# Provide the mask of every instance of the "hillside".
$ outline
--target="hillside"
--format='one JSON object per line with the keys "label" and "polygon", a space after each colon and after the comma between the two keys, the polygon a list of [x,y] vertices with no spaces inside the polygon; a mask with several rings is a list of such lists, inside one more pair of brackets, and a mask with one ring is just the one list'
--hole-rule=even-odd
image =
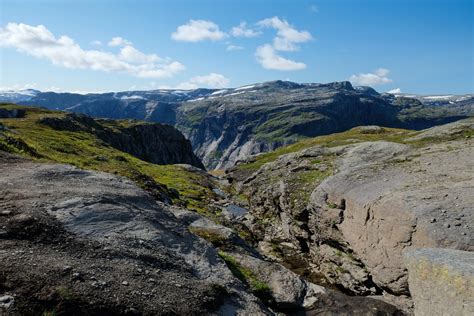
{"label": "hillside", "polygon": [[[207,175],[201,170],[202,164],[194,154],[189,142],[174,127],[153,123],[146,123],[135,121],[94,120],[89,117],[62,112],[0,103],[0,150],[25,155],[38,161],[66,163],[83,169],[98,170],[128,177],[155,195],[159,200],[168,201],[174,200],[176,203],[200,210],[205,210],[208,197],[213,196],[211,181]],[[195,165],[194,169],[180,164]]]}

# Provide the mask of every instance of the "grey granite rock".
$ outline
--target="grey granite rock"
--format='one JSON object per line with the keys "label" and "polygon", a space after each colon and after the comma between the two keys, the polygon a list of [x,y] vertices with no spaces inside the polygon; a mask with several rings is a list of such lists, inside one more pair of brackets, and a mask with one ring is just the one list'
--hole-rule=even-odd
{"label": "grey granite rock", "polygon": [[470,252],[447,249],[431,248],[421,248],[407,251],[404,256],[404,260],[408,270],[408,277],[410,292],[413,298],[415,306],[415,314],[420,316],[443,315],[474,315],[474,253]]}

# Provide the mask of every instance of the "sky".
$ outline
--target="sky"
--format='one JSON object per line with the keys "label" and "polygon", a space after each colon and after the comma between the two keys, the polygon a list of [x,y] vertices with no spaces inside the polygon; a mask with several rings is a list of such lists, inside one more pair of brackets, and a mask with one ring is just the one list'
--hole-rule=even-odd
{"label": "sky", "polygon": [[371,86],[380,91],[426,94],[453,94],[474,93],[474,51],[473,0],[236,0],[170,0],[166,1],[124,0],[61,0],[0,0],[0,90],[33,88],[46,91],[93,92],[176,88],[181,89],[234,87],[271,80],[288,80],[298,82],[327,82],[349,80],[355,85]]}

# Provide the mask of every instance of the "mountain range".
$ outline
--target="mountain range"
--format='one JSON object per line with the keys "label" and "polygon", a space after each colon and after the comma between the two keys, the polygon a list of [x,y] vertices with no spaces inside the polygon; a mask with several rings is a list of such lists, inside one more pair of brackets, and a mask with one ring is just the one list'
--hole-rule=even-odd
{"label": "mountain range", "polygon": [[132,91],[84,94],[70,93],[42,92],[37,90],[7,91],[0,92],[0,102],[11,102],[24,105],[40,106],[49,109],[80,113],[99,118],[124,119],[134,119],[173,125],[189,139],[196,154],[208,169],[228,168],[252,155],[273,150],[279,147],[293,143],[301,139],[343,131],[361,125],[378,125],[418,130],[440,124],[447,123],[474,115],[474,94],[425,96],[410,94],[398,94],[380,93],[369,87],[354,87],[348,82],[336,82],[324,84],[313,83],[303,84],[286,81],[273,81],[226,89],[198,89],[192,90],[164,89],[148,91]]}

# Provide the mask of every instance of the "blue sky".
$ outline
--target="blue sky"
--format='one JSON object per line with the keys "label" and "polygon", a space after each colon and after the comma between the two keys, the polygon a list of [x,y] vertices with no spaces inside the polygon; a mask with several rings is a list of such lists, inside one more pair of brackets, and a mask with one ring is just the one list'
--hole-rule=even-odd
{"label": "blue sky", "polygon": [[321,0],[309,1],[301,0],[179,1],[91,1],[44,1],[0,0],[1,11],[0,36],[0,89],[36,88],[42,90],[69,91],[115,91],[135,89],[179,88],[239,86],[256,82],[280,79],[301,82],[324,82],[350,80],[355,84],[370,85],[380,91],[399,89],[403,92],[426,94],[463,93],[474,93],[473,30],[473,0],[447,0],[392,0]]}

